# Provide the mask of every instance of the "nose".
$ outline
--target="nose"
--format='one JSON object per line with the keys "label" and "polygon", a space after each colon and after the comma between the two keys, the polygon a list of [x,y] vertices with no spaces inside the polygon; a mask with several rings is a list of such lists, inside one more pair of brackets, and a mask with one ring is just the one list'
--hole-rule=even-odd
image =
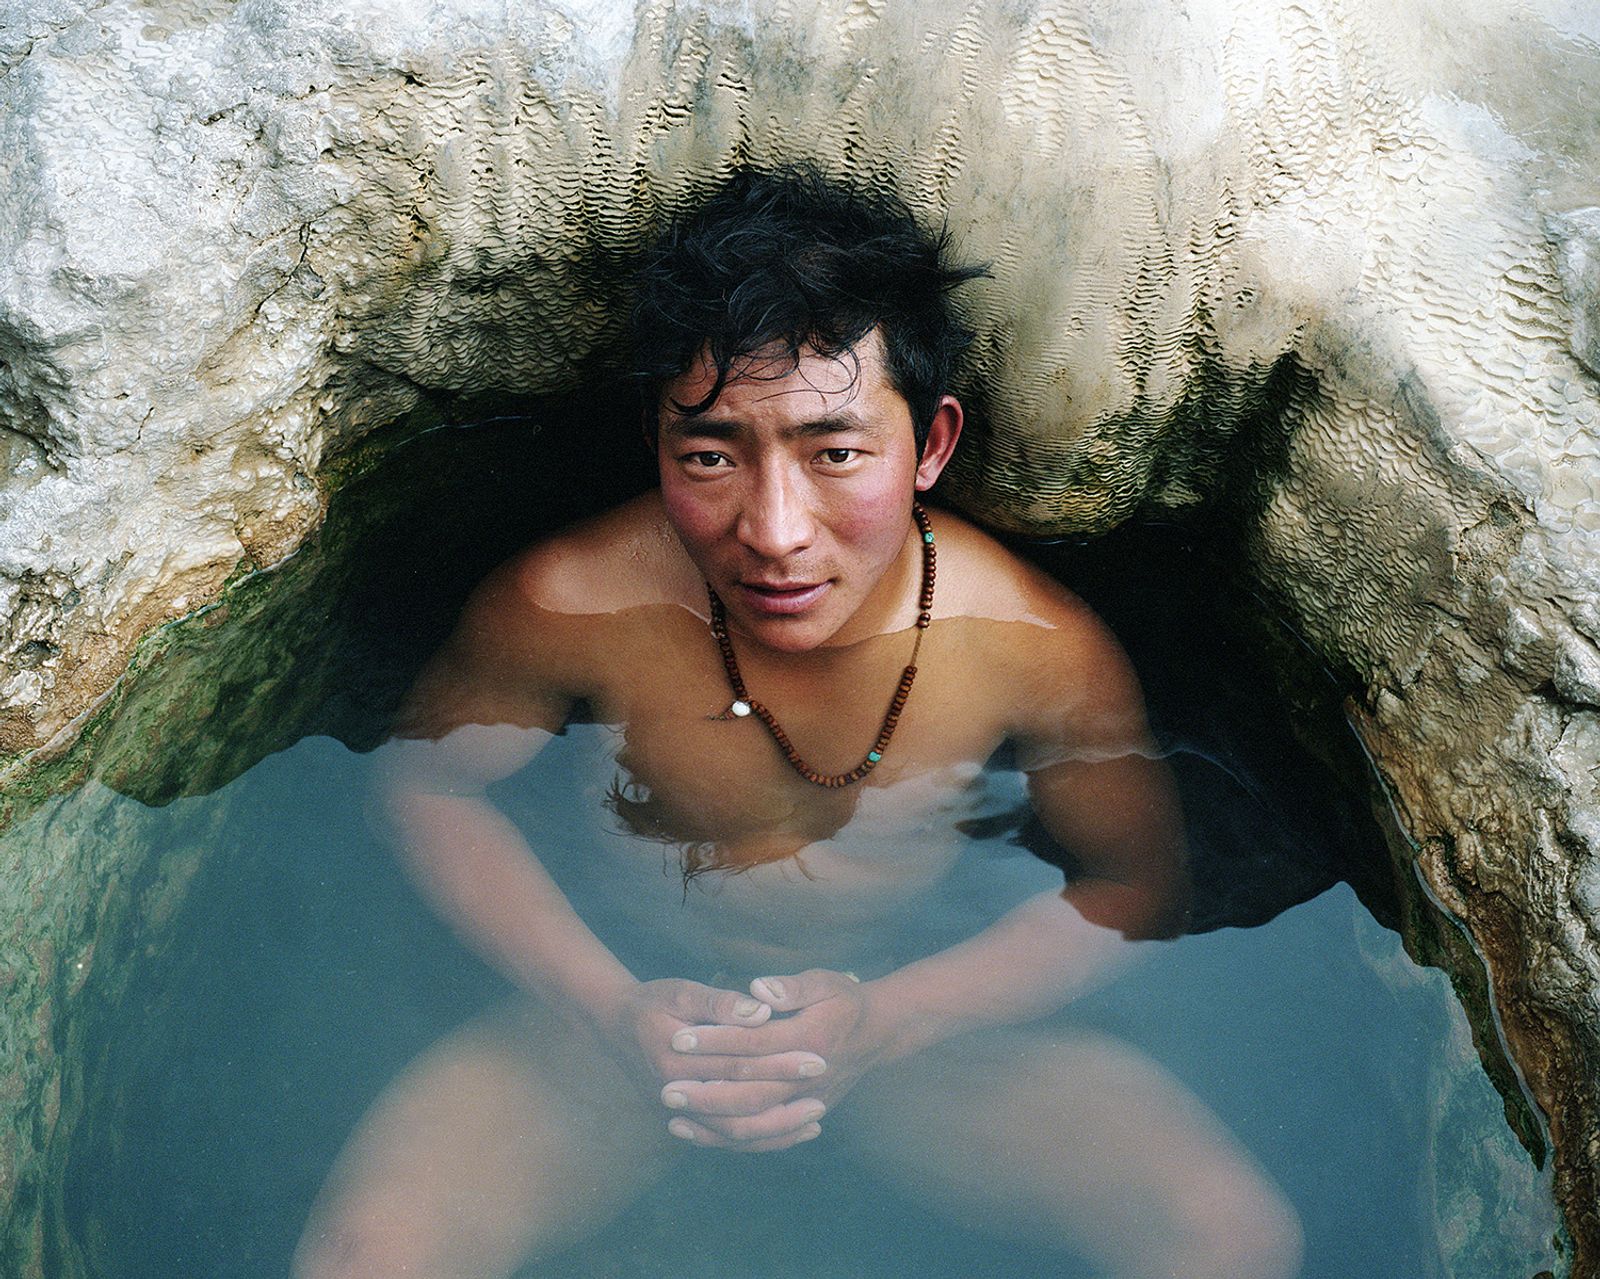
{"label": "nose", "polygon": [[777,468],[764,468],[746,495],[738,521],[738,538],[744,545],[763,559],[781,560],[808,548],[813,540],[815,525],[804,485]]}

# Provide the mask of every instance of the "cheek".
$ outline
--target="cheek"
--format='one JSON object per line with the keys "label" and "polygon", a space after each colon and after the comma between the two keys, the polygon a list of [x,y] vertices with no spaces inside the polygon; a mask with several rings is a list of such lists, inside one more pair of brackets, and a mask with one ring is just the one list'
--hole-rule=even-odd
{"label": "cheek", "polygon": [[711,500],[701,487],[674,478],[668,473],[662,476],[661,493],[667,517],[692,556],[698,560],[701,551],[709,547],[717,540],[723,522],[718,503]]}
{"label": "cheek", "polygon": [[912,500],[902,484],[886,484],[852,494],[850,500],[835,507],[830,525],[839,541],[855,548],[875,561],[890,561],[898,554],[903,544]]}

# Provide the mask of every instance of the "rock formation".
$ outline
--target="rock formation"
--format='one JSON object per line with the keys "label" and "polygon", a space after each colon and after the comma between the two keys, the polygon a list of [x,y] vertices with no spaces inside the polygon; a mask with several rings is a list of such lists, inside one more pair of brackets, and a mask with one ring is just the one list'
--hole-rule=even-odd
{"label": "rock formation", "polygon": [[[59,748],[120,673],[138,636],[211,600],[232,573],[281,560],[320,520],[329,459],[408,408],[482,389],[552,394],[604,375],[617,321],[617,268],[658,216],[737,162],[806,158],[863,180],[891,181],[995,273],[970,293],[979,338],[962,376],[978,420],[950,496],[1015,531],[1094,532],[1154,511],[1233,521],[1248,548],[1254,579],[1352,689],[1352,711],[1412,838],[1430,890],[1466,924],[1487,959],[1504,1034],[1552,1128],[1561,1192],[1587,1275],[1600,1268],[1600,285],[1600,22],[1576,3],[1346,0],[1156,6],[1126,0],[888,5],[879,0],[384,3],[369,0],[0,0],[0,742],[17,777]],[[65,998],[84,937],[55,937],[24,907],[0,943],[2,966]],[[16,1132],[46,1085],[17,1081]]]}

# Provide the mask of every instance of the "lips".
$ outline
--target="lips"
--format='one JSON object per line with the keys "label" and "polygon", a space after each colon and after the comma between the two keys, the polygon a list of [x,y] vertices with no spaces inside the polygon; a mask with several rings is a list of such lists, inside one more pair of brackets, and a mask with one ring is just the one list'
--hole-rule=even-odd
{"label": "lips", "polygon": [[769,616],[789,616],[803,612],[818,602],[831,586],[830,579],[814,583],[774,583],[755,581],[740,581],[737,588],[742,599],[752,611]]}

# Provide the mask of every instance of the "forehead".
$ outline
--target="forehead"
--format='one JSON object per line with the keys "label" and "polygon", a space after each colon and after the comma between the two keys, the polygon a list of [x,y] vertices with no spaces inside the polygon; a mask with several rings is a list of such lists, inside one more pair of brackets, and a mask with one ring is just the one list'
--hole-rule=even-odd
{"label": "forehead", "polygon": [[796,356],[778,344],[734,362],[716,400],[704,412],[686,417],[677,411],[675,404],[694,405],[710,394],[716,383],[716,367],[704,348],[690,369],[662,387],[661,422],[668,431],[724,422],[801,421],[844,413],[875,418],[905,406],[903,400],[887,378],[879,336],[873,331],[849,350],[826,356],[805,345]]}

